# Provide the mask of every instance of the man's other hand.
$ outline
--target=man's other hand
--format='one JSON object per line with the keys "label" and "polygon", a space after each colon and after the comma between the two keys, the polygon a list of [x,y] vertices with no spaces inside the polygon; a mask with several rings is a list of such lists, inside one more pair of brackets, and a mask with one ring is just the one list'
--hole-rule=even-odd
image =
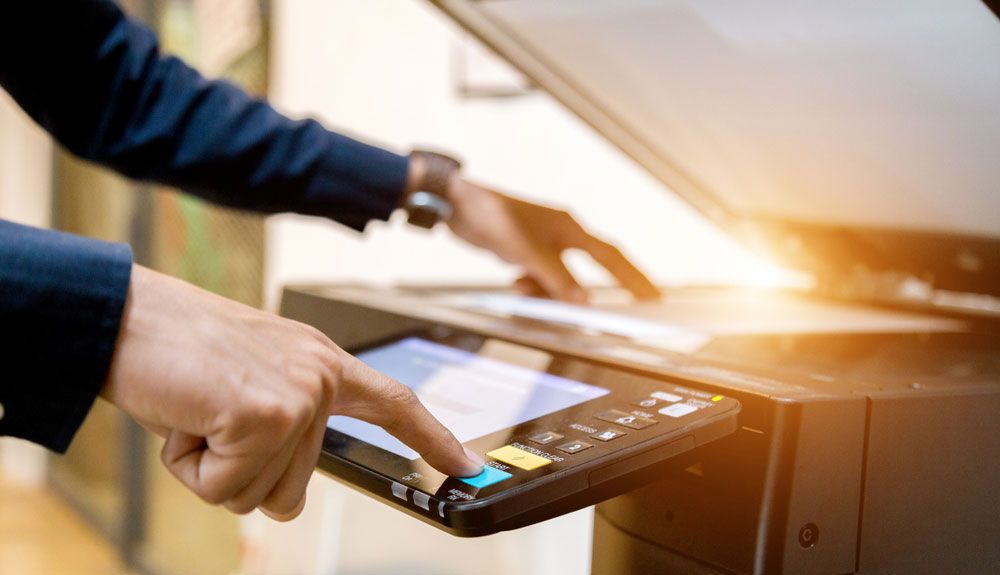
{"label": "man's other hand", "polygon": [[520,200],[460,179],[451,188],[449,197],[455,210],[447,224],[456,235],[474,245],[490,250],[509,263],[522,267],[527,274],[517,282],[517,287],[526,295],[544,295],[569,302],[584,303],[588,296],[565,265],[561,256],[567,249],[580,249],[609,271],[621,285],[639,299],[653,299],[661,296],[657,287],[614,246],[588,233],[569,213]]}
{"label": "man's other hand", "polygon": [[336,346],[318,330],[226,299],[139,266],[134,266],[128,301],[108,381],[102,391],[102,396],[166,439],[161,461],[179,480],[208,503],[221,504],[235,513],[247,513],[258,507],[277,520],[290,520],[302,512],[306,487],[319,456],[329,415],[349,415],[382,427],[421,454],[430,465],[451,476],[470,476],[481,472],[482,460],[473,461],[456,438],[426,410],[409,388],[374,371]]}

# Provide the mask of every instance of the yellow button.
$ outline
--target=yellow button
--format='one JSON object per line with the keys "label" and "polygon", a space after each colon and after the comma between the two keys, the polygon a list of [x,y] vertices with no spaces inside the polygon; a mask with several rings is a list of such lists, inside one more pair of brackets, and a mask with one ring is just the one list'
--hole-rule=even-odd
{"label": "yellow button", "polygon": [[508,464],[515,466],[524,470],[533,470],[551,463],[551,460],[538,456],[510,445],[505,446],[486,453],[488,456]]}

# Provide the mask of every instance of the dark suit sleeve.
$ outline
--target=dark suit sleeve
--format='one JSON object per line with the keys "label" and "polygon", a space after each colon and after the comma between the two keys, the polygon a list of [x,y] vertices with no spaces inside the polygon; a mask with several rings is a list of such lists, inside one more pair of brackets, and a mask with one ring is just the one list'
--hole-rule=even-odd
{"label": "dark suit sleeve", "polygon": [[162,182],[229,206],[261,212],[292,212],[329,217],[360,230],[371,218],[386,219],[397,205],[405,183],[408,159],[329,131],[313,120],[293,121],[228,82],[207,80],[176,58],[161,55],[153,32],[128,18],[109,0],[5,0],[0,11],[0,83],[31,116],[74,154],[105,165],[133,178]]}
{"label": "dark suit sleeve", "polygon": [[[0,7],[0,84],[26,112],[71,152],[135,178],[166,183],[228,206],[263,212],[289,211],[328,217],[360,230],[371,219],[386,219],[397,205],[405,183],[408,159],[327,130],[314,121],[293,121],[228,82],[207,80],[176,58],[161,55],[154,33],[129,19],[109,0],[5,0]],[[0,435],[20,436],[60,452],[66,449],[108,373],[128,286],[132,258],[128,248],[0,222]]]}
{"label": "dark suit sleeve", "polygon": [[20,437],[60,452],[64,452],[84,419],[106,377],[113,353],[130,280],[132,257],[128,247],[55,232],[26,227],[0,220],[0,385],[0,434]]}

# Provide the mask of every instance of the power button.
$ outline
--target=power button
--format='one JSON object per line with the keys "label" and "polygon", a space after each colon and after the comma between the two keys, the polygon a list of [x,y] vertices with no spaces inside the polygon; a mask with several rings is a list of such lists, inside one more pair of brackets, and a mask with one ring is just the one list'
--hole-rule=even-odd
{"label": "power button", "polygon": [[806,549],[814,547],[818,543],[819,531],[818,526],[813,523],[808,523],[801,528],[798,535],[798,540],[801,547]]}

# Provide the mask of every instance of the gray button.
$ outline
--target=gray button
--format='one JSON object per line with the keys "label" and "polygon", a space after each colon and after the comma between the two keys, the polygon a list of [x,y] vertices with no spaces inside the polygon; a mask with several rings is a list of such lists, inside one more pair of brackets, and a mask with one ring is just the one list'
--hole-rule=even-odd
{"label": "gray button", "polygon": [[612,429],[608,429],[591,435],[589,436],[593,438],[604,442],[608,442],[621,437],[627,435],[627,433]]}
{"label": "gray button", "polygon": [[550,431],[539,433],[527,438],[533,442],[542,445],[548,444],[563,438],[563,435]]}
{"label": "gray button", "polygon": [[0,420],[2,420],[4,416],[5,412],[4,407],[2,403],[0,403]]}
{"label": "gray button", "polygon": [[566,453],[573,454],[580,452],[593,447],[591,444],[578,440],[576,440],[557,446],[557,449]]}
{"label": "gray button", "polygon": [[407,501],[407,496],[408,488],[405,486],[397,482],[392,482],[391,489],[393,496],[404,501]]}
{"label": "gray button", "polygon": [[413,501],[415,505],[425,510],[430,511],[430,496],[422,492],[418,491],[414,491],[413,496]]}
{"label": "gray button", "polygon": [[632,405],[649,409],[654,407],[661,403],[660,399],[652,397],[642,398],[632,402]]}
{"label": "gray button", "polygon": [[597,413],[594,417],[601,420],[613,423],[633,429],[640,430],[657,423],[657,421],[633,414],[627,413],[617,410],[607,410]]}

